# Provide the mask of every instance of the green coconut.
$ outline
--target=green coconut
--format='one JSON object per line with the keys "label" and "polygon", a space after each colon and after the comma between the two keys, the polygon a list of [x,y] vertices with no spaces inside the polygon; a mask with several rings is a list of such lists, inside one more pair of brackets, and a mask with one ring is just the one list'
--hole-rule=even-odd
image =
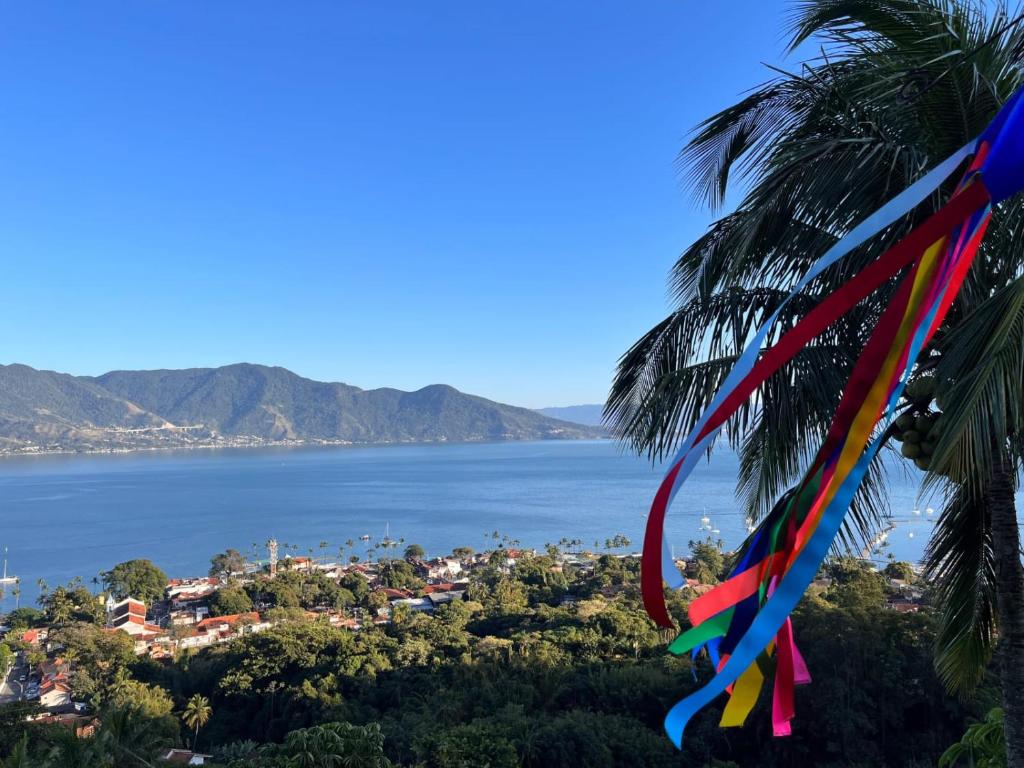
{"label": "green coconut", "polygon": [[914,430],[909,430],[903,433],[903,441],[907,443],[912,443],[916,444],[921,442],[922,438],[922,434]]}
{"label": "green coconut", "polygon": [[920,469],[924,471],[928,471],[930,469],[931,461],[930,457],[919,457],[914,459],[915,465]]}
{"label": "green coconut", "polygon": [[898,430],[903,431],[909,430],[914,428],[916,419],[914,414],[908,411],[897,417],[894,423]]}
{"label": "green coconut", "polygon": [[910,381],[906,387],[904,393],[908,400],[918,403],[928,403],[933,399],[935,391],[935,378],[932,376],[925,376]]}
{"label": "green coconut", "polygon": [[901,452],[904,457],[911,459],[918,459],[921,455],[921,447],[919,443],[904,442],[901,447]]}
{"label": "green coconut", "polygon": [[931,414],[921,414],[916,417],[914,424],[914,429],[923,435],[928,434],[936,418]]}

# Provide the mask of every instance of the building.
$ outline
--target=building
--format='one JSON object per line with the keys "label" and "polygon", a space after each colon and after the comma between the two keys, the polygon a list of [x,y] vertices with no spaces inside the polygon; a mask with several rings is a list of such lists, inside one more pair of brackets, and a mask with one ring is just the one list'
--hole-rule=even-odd
{"label": "building", "polygon": [[442,605],[453,601],[462,600],[464,595],[464,591],[452,591],[441,591],[428,593],[427,598],[434,609]]}
{"label": "building", "polygon": [[47,639],[48,632],[46,628],[42,628],[40,629],[31,629],[24,631],[21,635],[21,640],[24,642],[34,646],[38,646]]}
{"label": "building", "polygon": [[109,628],[123,631],[131,635],[159,635],[163,631],[160,627],[146,622],[146,605],[142,602],[130,597],[112,605],[108,602],[107,624]]}
{"label": "building", "polygon": [[39,704],[46,709],[54,709],[64,707],[71,704],[71,688],[66,676],[62,675],[44,681],[39,688]]}
{"label": "building", "polygon": [[417,560],[412,562],[415,572],[420,578],[437,581],[442,580],[450,581],[455,579],[462,571],[462,565],[459,560],[452,558],[438,558],[428,561]]}
{"label": "building", "polygon": [[189,750],[181,749],[171,749],[167,754],[162,757],[162,761],[174,765],[201,766],[212,760],[212,755],[200,753],[196,753]]}
{"label": "building", "polygon": [[193,634],[178,641],[179,648],[196,648],[227,641],[240,634],[260,632],[273,626],[268,622],[262,622],[257,611],[239,614],[210,617],[196,623],[193,628]]}
{"label": "building", "polygon": [[434,604],[428,596],[421,598],[406,598],[391,600],[390,602],[392,613],[397,606],[403,605],[415,612],[432,613],[434,609]]}

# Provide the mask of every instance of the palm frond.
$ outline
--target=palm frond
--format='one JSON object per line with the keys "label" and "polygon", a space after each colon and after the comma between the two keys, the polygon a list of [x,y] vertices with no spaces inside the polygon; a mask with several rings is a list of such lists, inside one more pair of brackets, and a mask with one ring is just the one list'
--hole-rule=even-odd
{"label": "palm frond", "polygon": [[951,691],[968,694],[979,682],[992,655],[995,642],[995,572],[987,510],[979,488],[949,483],[945,487],[947,496],[943,511],[938,519],[926,552],[924,577],[933,584],[939,615],[935,666],[940,678]]}

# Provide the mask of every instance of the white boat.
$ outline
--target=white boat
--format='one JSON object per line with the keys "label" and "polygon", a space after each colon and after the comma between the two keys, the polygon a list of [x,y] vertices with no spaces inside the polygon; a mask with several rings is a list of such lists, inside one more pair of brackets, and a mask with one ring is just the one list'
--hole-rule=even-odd
{"label": "white boat", "polygon": [[17,576],[7,576],[7,547],[4,551],[3,570],[3,574],[0,578],[0,585],[16,584],[20,581]]}

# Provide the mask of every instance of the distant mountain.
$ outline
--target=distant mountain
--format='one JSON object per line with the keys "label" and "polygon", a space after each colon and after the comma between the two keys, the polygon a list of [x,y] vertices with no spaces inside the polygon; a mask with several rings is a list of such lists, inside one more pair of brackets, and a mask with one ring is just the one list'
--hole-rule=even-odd
{"label": "distant mountain", "polygon": [[601,426],[604,404],[584,404],[561,407],[553,407],[538,409],[537,412],[549,417],[578,424],[592,426]]}
{"label": "distant mountain", "polygon": [[0,452],[60,450],[126,450],[157,447],[264,444],[278,442],[376,443],[588,438],[602,436],[600,430],[465,394],[447,385],[432,385],[411,393],[392,389],[363,390],[347,384],[312,381],[283,368],[239,363],[219,368],[145,371],[114,371],[98,377],[79,377],[18,365],[0,366]]}

